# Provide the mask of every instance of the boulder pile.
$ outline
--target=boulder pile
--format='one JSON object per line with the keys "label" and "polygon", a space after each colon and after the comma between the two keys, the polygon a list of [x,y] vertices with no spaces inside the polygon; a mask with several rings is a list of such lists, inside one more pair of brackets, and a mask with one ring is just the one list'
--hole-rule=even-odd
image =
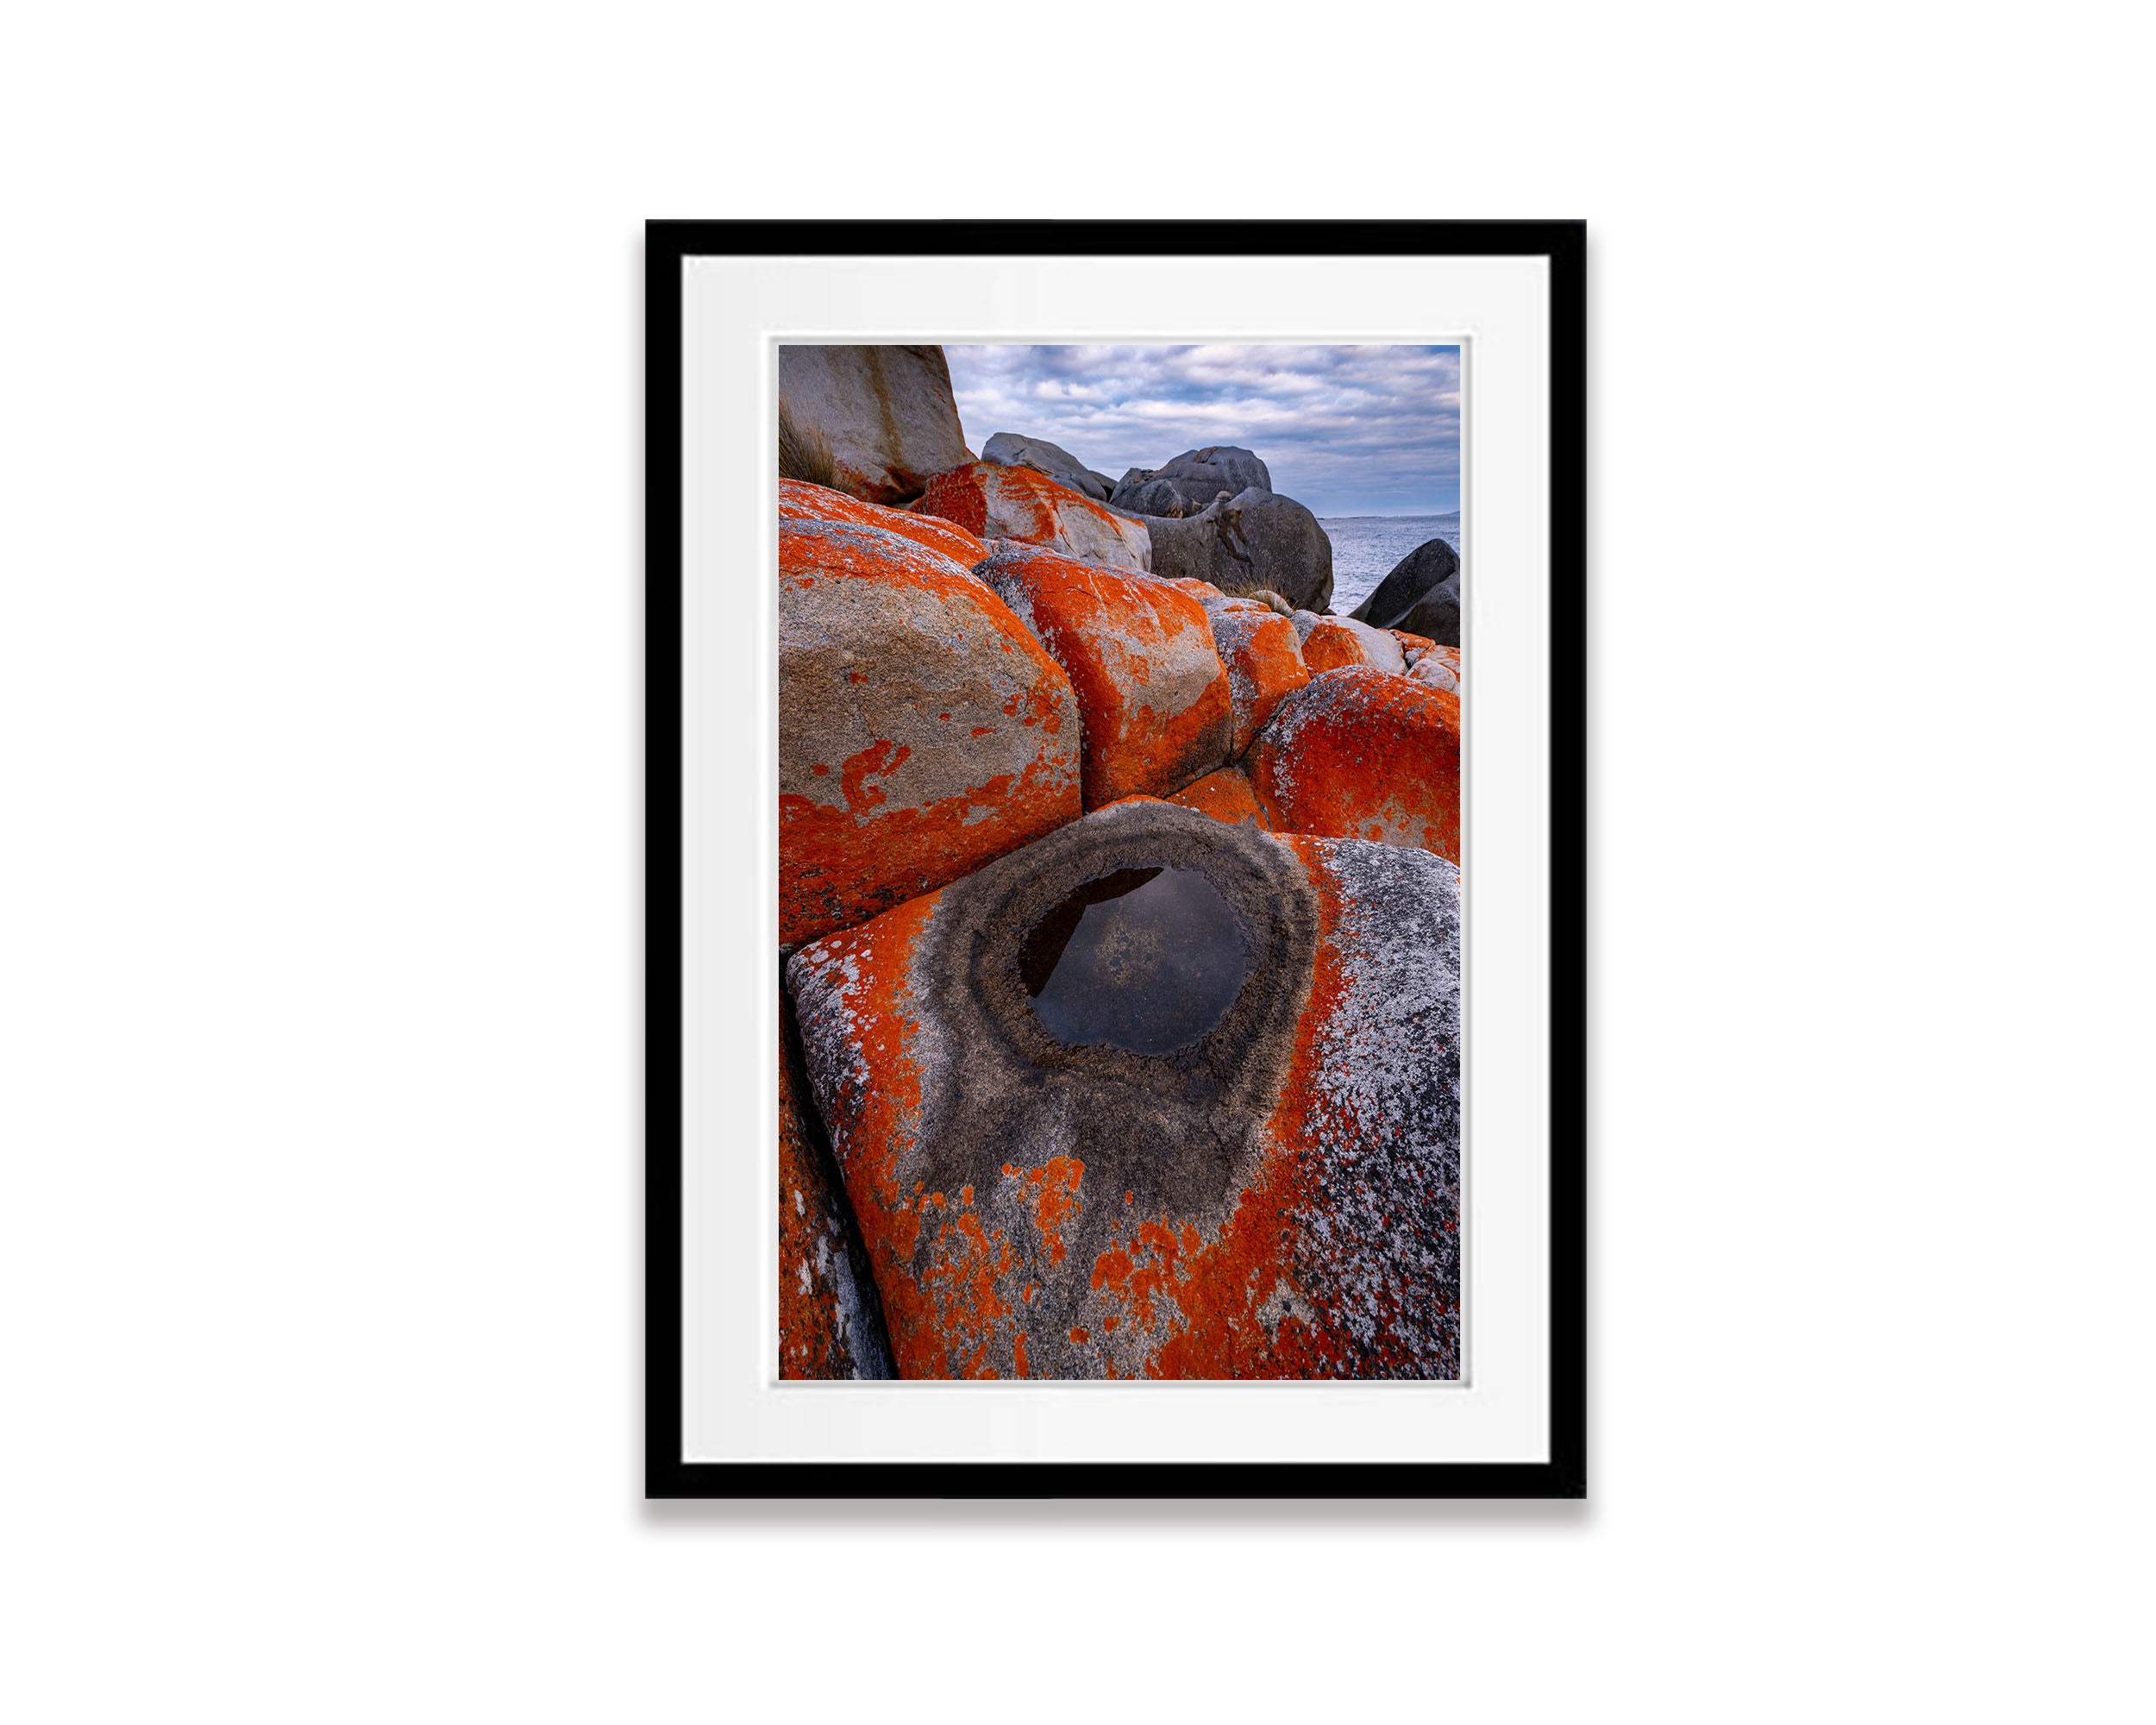
{"label": "boulder pile", "polygon": [[1213,770],[1230,759],[1233,716],[1232,687],[1202,604],[1175,586],[1131,571],[1098,568],[1015,542],[1002,541],[973,573],[1000,598],[1067,674],[1077,700],[1083,740],[1083,795],[1089,808],[1131,794],[1169,793]]}
{"label": "boulder pile", "polygon": [[[940,349],[781,348],[781,405],[827,484],[786,477],[779,493],[780,1091],[780,1365],[786,1377],[1457,1377],[1459,1368],[1461,676],[1457,568],[1419,549],[1353,618],[1330,617],[1331,545],[1250,451],[1218,445],[1109,483],[1053,442],[1000,432],[974,458],[951,411]],[[1451,578],[1451,641],[1430,597]]]}
{"label": "boulder pile", "polygon": [[1128,469],[1109,499],[1117,507],[1143,515],[1176,518],[1199,515],[1221,497],[1232,497],[1251,489],[1267,494],[1272,491],[1269,470],[1252,451],[1234,447],[1215,446],[1180,454],[1159,469]]}
{"label": "boulder pile", "polygon": [[1332,543],[1313,513],[1299,502],[1274,492],[1266,465],[1248,449],[1217,447],[1185,453],[1158,471],[1131,469],[1115,488],[1110,503],[1144,520],[1153,550],[1152,572],[1169,577],[1200,580],[1224,592],[1248,595],[1271,589],[1298,606],[1322,612],[1329,605],[1332,589]]}

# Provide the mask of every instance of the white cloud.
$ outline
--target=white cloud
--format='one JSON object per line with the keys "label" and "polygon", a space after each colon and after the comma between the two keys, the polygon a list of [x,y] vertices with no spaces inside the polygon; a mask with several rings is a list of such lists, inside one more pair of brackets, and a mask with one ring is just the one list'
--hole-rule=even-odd
{"label": "white cloud", "polygon": [[1460,367],[1457,348],[1293,346],[1284,345],[947,347],[967,440],[976,447],[998,430],[1048,437],[1113,480],[1131,467],[1156,467],[1182,450],[1211,443],[1240,443],[1265,459],[1278,492],[1298,499],[1320,514],[1438,512],[1458,507]]}

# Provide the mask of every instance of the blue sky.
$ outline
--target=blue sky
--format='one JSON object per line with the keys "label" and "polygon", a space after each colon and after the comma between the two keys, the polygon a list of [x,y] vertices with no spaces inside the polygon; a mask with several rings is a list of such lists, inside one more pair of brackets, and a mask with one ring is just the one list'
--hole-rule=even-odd
{"label": "blue sky", "polygon": [[1114,480],[1131,467],[1157,467],[1180,452],[1214,442],[1250,448],[1267,463],[1276,492],[1295,498],[1319,515],[1445,513],[1459,508],[1460,353],[1458,347],[1259,345],[1190,346],[946,346],[966,441],[976,452],[993,433],[1008,430],[1048,438]]}

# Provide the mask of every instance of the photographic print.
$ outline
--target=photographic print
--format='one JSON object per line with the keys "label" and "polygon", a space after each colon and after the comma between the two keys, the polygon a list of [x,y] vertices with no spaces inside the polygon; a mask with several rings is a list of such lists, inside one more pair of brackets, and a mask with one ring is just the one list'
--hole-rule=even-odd
{"label": "photographic print", "polygon": [[782,345],[774,442],[778,478],[779,938],[783,965],[777,1356],[786,1378],[1027,1379],[1457,1378],[1460,1372],[1462,603],[1462,352],[1458,344],[946,345]]}
{"label": "photographic print", "polygon": [[1584,238],[1578,223],[653,223],[648,312],[649,711],[647,1490],[649,1495],[1579,1495],[1584,1491],[1583,773]]}

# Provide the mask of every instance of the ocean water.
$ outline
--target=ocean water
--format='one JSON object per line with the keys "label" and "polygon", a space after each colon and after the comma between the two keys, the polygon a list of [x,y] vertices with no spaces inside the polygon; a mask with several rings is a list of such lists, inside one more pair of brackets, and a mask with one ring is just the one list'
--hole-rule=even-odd
{"label": "ocean water", "polygon": [[1457,552],[1461,548],[1461,516],[1457,512],[1430,516],[1319,518],[1319,524],[1332,542],[1335,586],[1331,607],[1337,615],[1347,616],[1408,553],[1432,538],[1443,538]]}

